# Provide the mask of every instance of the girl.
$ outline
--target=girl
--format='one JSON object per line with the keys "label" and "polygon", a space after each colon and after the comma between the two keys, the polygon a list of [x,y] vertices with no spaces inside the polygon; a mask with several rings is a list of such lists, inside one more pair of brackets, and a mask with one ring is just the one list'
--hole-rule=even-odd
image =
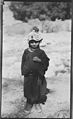
{"label": "girl", "polygon": [[[24,98],[25,96],[27,100],[25,108],[26,111],[30,111],[31,107],[32,109],[33,104],[37,104],[36,105],[41,103],[43,104],[45,103],[47,98],[46,95],[46,81],[44,76],[45,72],[47,69],[49,65],[49,60],[50,60],[47,56],[43,50],[41,50],[39,46],[41,42],[42,41],[37,33],[33,33],[33,35],[32,33],[28,39],[29,48],[25,49],[25,50],[22,57],[21,70],[22,75],[24,75]],[[45,83],[45,89],[44,87],[43,83],[44,85]]]}

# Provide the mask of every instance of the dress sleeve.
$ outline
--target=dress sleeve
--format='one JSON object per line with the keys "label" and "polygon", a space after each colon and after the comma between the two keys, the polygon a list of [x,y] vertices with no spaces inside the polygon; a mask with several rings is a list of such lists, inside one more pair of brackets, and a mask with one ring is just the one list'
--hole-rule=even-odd
{"label": "dress sleeve", "polygon": [[26,58],[26,54],[27,50],[25,50],[22,56],[21,67],[21,73],[23,76],[23,67],[25,63]]}
{"label": "dress sleeve", "polygon": [[48,57],[44,51],[43,50],[42,57],[42,61],[44,68],[45,72],[46,71],[49,65],[50,58]]}
{"label": "dress sleeve", "polygon": [[50,58],[48,58],[48,57],[44,51],[43,51],[41,55],[42,63],[42,68],[40,70],[40,74],[43,75],[45,74],[45,71],[47,71],[49,64]]}

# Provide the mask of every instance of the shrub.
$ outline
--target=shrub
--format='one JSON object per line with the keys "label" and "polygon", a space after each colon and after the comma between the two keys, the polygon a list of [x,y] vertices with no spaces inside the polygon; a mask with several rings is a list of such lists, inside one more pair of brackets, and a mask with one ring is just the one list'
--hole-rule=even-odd
{"label": "shrub", "polygon": [[29,19],[35,19],[37,18],[42,21],[42,20],[51,19],[53,21],[57,20],[56,19],[56,18],[64,20],[66,19],[70,19],[72,14],[71,2],[11,2],[10,7],[9,5],[10,10],[14,11],[13,12],[13,15],[15,19],[20,20],[24,22],[28,22]]}

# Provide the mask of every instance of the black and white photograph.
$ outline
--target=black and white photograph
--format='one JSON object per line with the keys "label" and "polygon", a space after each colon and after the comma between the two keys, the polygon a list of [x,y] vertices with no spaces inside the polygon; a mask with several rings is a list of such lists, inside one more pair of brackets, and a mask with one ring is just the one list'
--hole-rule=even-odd
{"label": "black and white photograph", "polygon": [[2,25],[1,23],[2,29],[2,78],[1,83],[2,81],[1,112],[1,118],[57,118],[71,118],[71,80],[72,82],[71,75],[71,44],[72,22],[72,2],[70,1],[50,1],[52,0],[44,1],[24,1],[20,1],[16,0],[18,1],[4,1],[2,11]]}

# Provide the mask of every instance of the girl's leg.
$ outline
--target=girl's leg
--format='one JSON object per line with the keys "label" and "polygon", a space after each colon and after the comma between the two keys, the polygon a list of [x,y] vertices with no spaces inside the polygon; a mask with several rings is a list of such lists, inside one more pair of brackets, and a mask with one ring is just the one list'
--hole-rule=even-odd
{"label": "girl's leg", "polygon": [[35,104],[34,103],[31,111],[31,113],[36,112]]}
{"label": "girl's leg", "polygon": [[34,104],[31,104],[29,99],[28,98],[25,106],[25,110],[27,111],[31,111],[31,109],[33,105]]}
{"label": "girl's leg", "polygon": [[42,108],[40,104],[34,104],[32,110],[31,111],[32,113],[35,112],[41,113],[42,112]]}
{"label": "girl's leg", "polygon": [[42,112],[42,108],[40,103],[38,104],[36,104],[35,107],[36,109],[39,113]]}

